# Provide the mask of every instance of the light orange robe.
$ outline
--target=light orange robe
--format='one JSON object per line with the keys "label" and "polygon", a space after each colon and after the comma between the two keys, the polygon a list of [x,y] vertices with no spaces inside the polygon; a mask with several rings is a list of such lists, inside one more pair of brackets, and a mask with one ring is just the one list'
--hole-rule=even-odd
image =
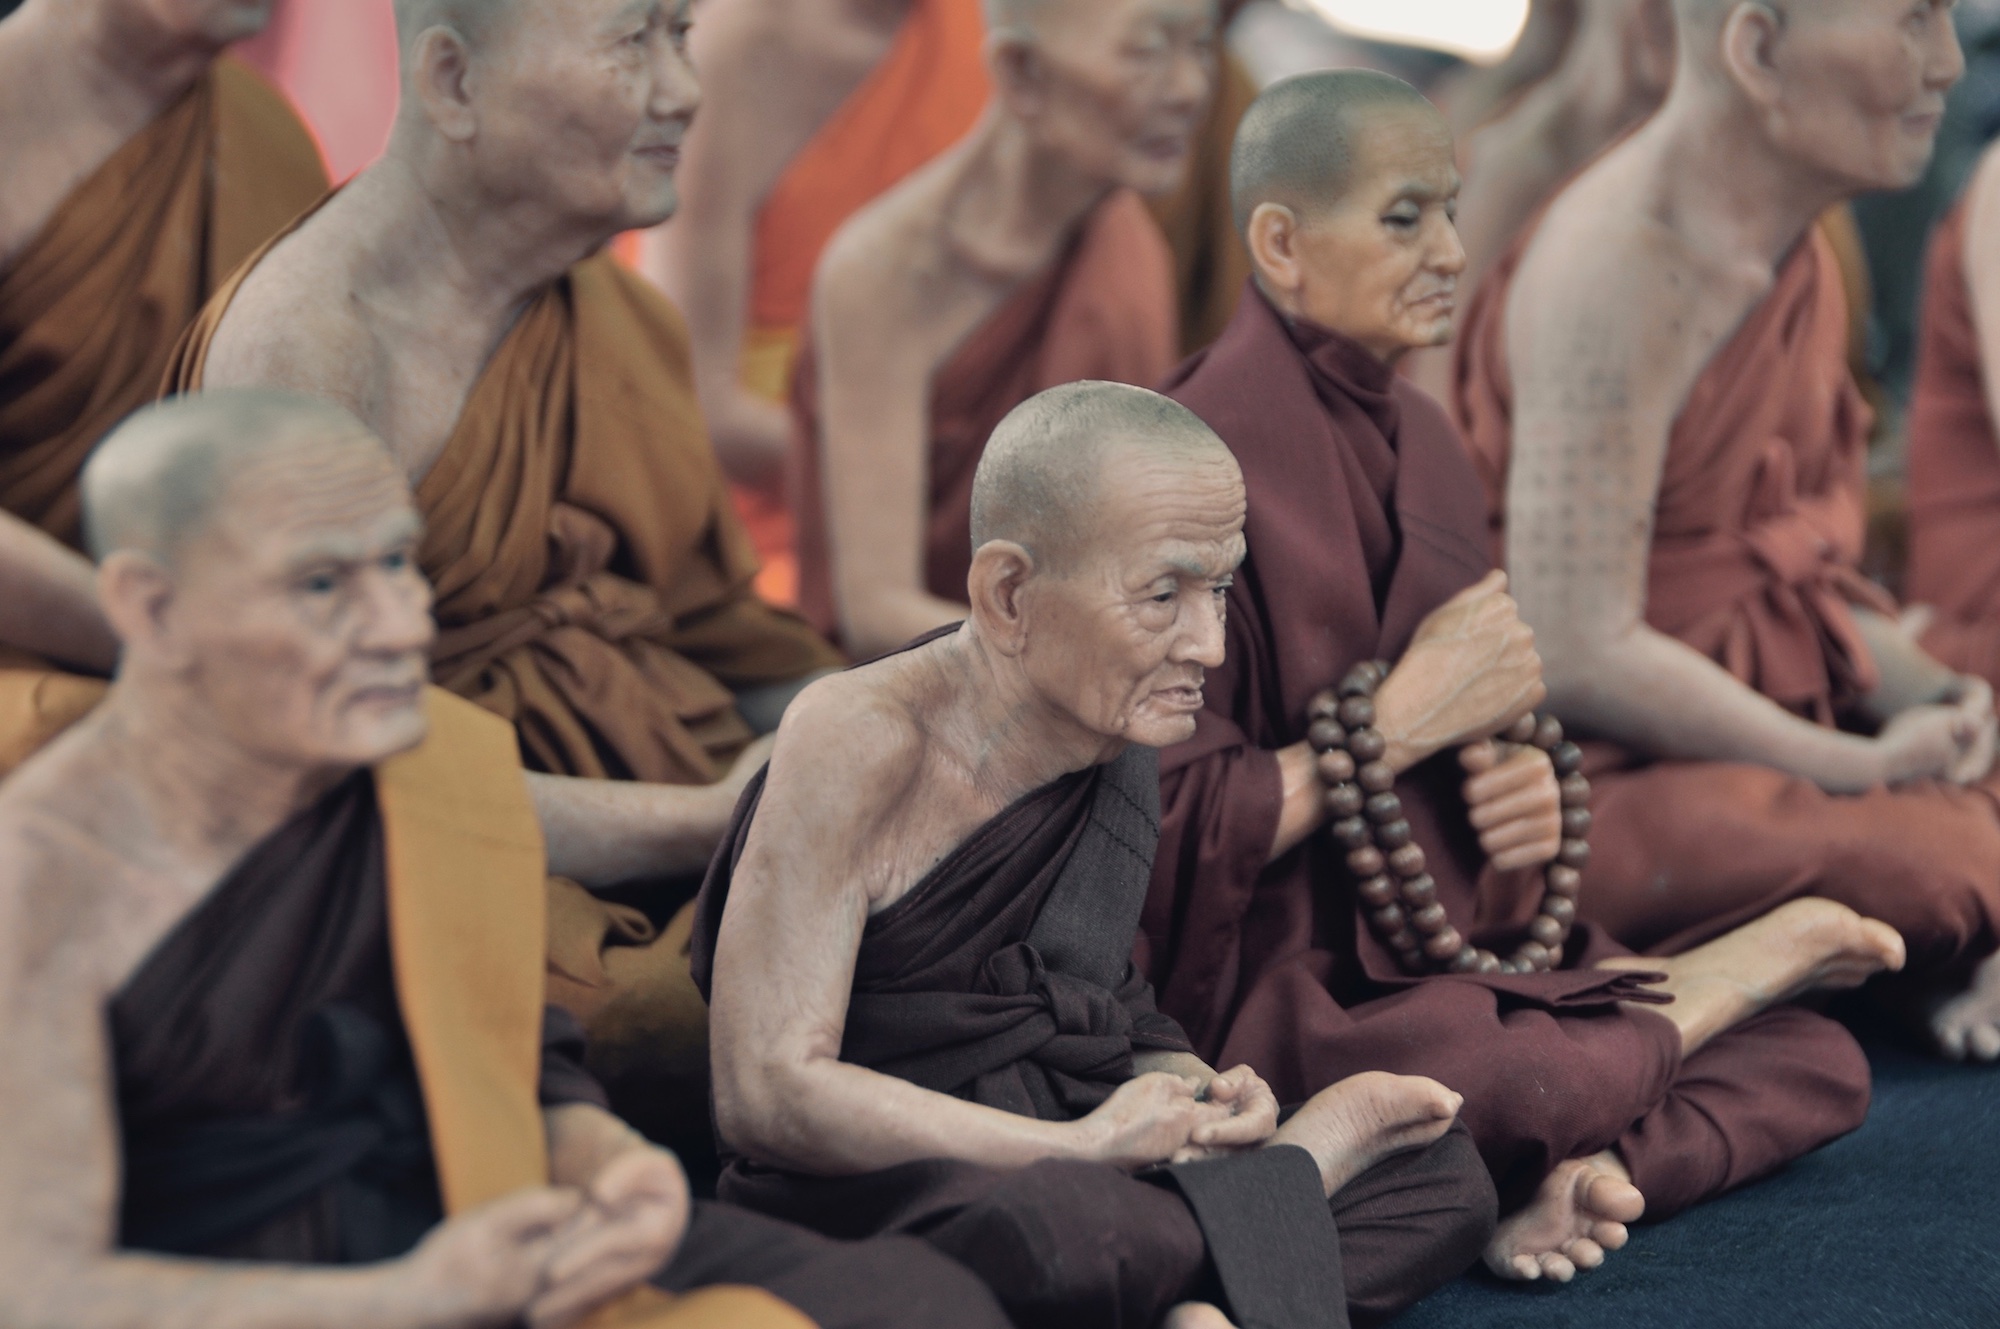
{"label": "light orange robe", "polygon": [[[789,163],[764,200],[755,223],[750,317],[740,365],[743,384],[756,395],[777,403],[785,402],[813,277],[823,247],[849,216],[970,132],[990,96],[990,82],[981,56],[985,28],[979,0],[914,0],[889,51],[856,90]],[[792,517],[787,505],[753,491],[738,489],[734,495],[764,566],[758,586],[782,604],[797,600],[797,576]]]}
{"label": "light orange robe", "polygon": [[1937,614],[1923,638],[1924,647],[1953,668],[2000,683],[2000,443],[1990,414],[1979,339],[1965,269],[1967,208],[1961,203],[1937,229],[1929,258],[1917,376],[1908,418],[1909,559],[1905,592],[1911,601],[1932,606]]}
{"label": "light orange robe", "polygon": [[1260,90],[1254,78],[1238,58],[1225,48],[1218,61],[1217,82],[1207,115],[1195,141],[1187,177],[1176,194],[1150,202],[1151,211],[1172,250],[1180,309],[1179,342],[1183,355],[1197,352],[1216,340],[1233,317],[1251,270],[1248,252],[1235,225],[1229,182],[1229,165],[1237,126]]}
{"label": "light orange robe", "polygon": [[[925,585],[931,595],[963,603],[971,558],[970,512],[973,477],[990,432],[1013,407],[1042,390],[1083,379],[1102,379],[1152,387],[1176,362],[1176,316],[1170,252],[1141,200],[1129,190],[1111,193],[1083,222],[1058,262],[1014,292],[931,376],[929,412],[928,501],[924,542]],[[816,359],[808,342],[794,380],[794,459],[803,612],[830,637],[838,631],[830,542],[824,509]]]}
{"label": "light orange robe", "polygon": [[[1832,726],[1848,717],[1879,676],[1854,622],[1855,604],[1894,613],[1894,601],[1858,574],[1866,514],[1865,448],[1873,419],[1847,366],[1848,312],[1833,248],[1814,230],[1782,266],[1772,290],[1708,364],[1674,423],[1656,504],[1645,613],[1649,625],[1707,656],[1744,683],[1804,718]],[[1738,925],[1790,897],[1822,894],[1889,923],[1904,934],[1914,972],[1963,965],[1992,952],[2000,938],[2000,781],[1961,789],[1933,783],[1842,797],[1767,767],[1737,763],[1649,761],[1606,745],[1592,745],[1593,857],[1586,873],[1581,912],[1633,948],[1672,953]],[[1511,446],[1512,385],[1506,357],[1504,312],[1521,250],[1517,248],[1476,295],[1458,353],[1456,406],[1486,487],[1496,532],[1501,524]]]}

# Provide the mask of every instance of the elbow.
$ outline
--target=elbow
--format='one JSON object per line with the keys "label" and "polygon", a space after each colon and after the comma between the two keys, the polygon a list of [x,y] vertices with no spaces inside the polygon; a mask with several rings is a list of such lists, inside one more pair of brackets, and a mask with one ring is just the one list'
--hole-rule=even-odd
{"label": "elbow", "polygon": [[1587,717],[1598,712],[1609,689],[1615,686],[1619,671],[1614,640],[1578,633],[1551,633],[1538,636],[1537,646],[1542,658],[1546,710],[1567,722]]}
{"label": "elbow", "polygon": [[718,1141],[728,1150],[765,1165],[779,1167],[809,1167],[812,1162],[810,1113],[805,1108],[812,1100],[809,1068],[770,1061],[751,1067],[726,1068],[718,1056],[713,1099]]}

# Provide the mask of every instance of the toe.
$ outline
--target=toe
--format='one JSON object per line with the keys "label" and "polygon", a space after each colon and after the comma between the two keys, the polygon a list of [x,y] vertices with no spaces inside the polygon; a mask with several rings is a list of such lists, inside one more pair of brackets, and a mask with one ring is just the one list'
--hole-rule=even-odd
{"label": "toe", "polygon": [[1564,1245],[1563,1252],[1578,1270],[1594,1269],[1602,1265],[1605,1257],[1603,1249],[1595,1242],[1587,1238],[1577,1238]]}
{"label": "toe", "polygon": [[1557,1283],[1567,1283],[1574,1278],[1576,1271],[1575,1267],[1569,1259],[1559,1253],[1552,1252],[1540,1256],[1540,1262],[1544,1276]]}
{"label": "toe", "polygon": [[1980,1061],[1990,1062],[2000,1058],[2000,1028],[1990,1024],[1983,1024],[1974,1027],[1970,1032],[1967,1041],[1971,1054]]}
{"label": "toe", "polygon": [[1943,1056],[1952,1061],[1963,1061],[1967,1054],[1967,1031],[1962,1025],[1941,1017],[1933,1027],[1939,1050]]}
{"label": "toe", "polygon": [[1608,1252],[1620,1249],[1626,1244],[1629,1237],[1628,1227],[1621,1223],[1606,1221],[1593,1223],[1588,1237]]}

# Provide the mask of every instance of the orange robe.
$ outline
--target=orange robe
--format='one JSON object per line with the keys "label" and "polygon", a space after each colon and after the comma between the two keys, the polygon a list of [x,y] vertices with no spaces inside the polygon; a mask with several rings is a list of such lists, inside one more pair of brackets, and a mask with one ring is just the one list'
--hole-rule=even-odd
{"label": "orange robe", "polygon": [[[326,179],[311,138],[282,99],[241,65],[223,59],[184,96],[118,150],[75,190],[0,278],[0,507],[76,549],[82,547],[76,478],[94,445],[125,415],[152,400],[174,340],[223,277],[264,240],[325,193]],[[101,683],[45,669],[14,652],[0,669],[0,776],[96,703]]]}
{"label": "orange robe", "polygon": [[[1150,387],[1164,377],[1176,361],[1176,316],[1170,252],[1138,195],[1123,190],[1110,195],[1084,220],[1062,256],[1045,273],[1024,283],[932,373],[924,566],[926,589],[943,600],[964,602],[971,555],[970,510],[973,476],[990,432],[1013,407],[1042,390],[1083,379],[1105,379]],[[822,465],[816,361],[808,341],[794,379],[796,510],[798,515],[802,611],[831,636],[838,631],[829,539],[820,478]]]}
{"label": "orange robe", "polygon": [[1217,81],[1206,118],[1196,138],[1186,180],[1175,194],[1150,202],[1151,211],[1172,249],[1180,305],[1179,342],[1182,354],[1191,354],[1216,341],[1233,316],[1251,270],[1248,252],[1235,225],[1229,181],[1229,167],[1236,131],[1243,116],[1260,91],[1255,78],[1237,57],[1225,47],[1218,60]]}
{"label": "orange robe", "polygon": [[[433,675],[440,685],[509,721],[530,769],[568,775],[690,785],[716,782],[752,739],[732,690],[790,681],[839,663],[839,657],[804,622],[759,601],[750,588],[756,559],[732,508],[696,405],[685,327],[673,307],[643,280],[602,254],[578,264],[524,310],[473,387],[448,446],[416,487],[426,530],[418,561],[437,591]],[[566,883],[552,894],[554,997],[582,1018],[601,1056],[619,1058],[644,1041],[693,1077],[706,1074],[702,1008],[686,973],[684,917],[659,934],[637,910],[614,908]],[[263,257],[260,252],[225,285],[184,336],[169,371],[167,391],[199,390],[206,354],[241,282]]]}
{"label": "orange robe", "polygon": [[[981,55],[985,28],[979,0],[914,0],[887,55],[792,160],[765,198],[756,221],[750,315],[740,370],[746,388],[770,401],[784,403],[819,253],[848,217],[971,131],[989,97],[990,84]],[[797,598],[797,576],[792,517],[786,505],[754,491],[738,489],[734,495],[765,567],[758,586],[769,596],[787,604]]]}
{"label": "orange robe", "polygon": [[1952,667],[2000,684],[2000,441],[1992,421],[1965,265],[1967,207],[1962,203],[1940,224],[1930,252],[1916,383],[1908,417],[1909,558],[1905,592],[1911,601],[1933,606],[1937,615],[1922,639],[1926,649]]}
{"label": "orange robe", "polygon": [[[1873,420],[1847,365],[1848,315],[1833,249],[1815,230],[1782,266],[1772,290],[1708,364],[1673,426],[1657,499],[1645,612],[1648,624],[1708,657],[1744,683],[1806,719],[1837,725],[1878,681],[1877,668],[1855,629],[1855,604],[1894,613],[1894,602],[1857,573],[1866,515],[1865,446]],[[1601,744],[1591,750],[1595,823],[1582,912],[1633,948],[1672,953],[1730,929],[1788,898],[1816,894],[1840,900],[1901,930],[1915,970],[1963,965],[1991,953],[2000,939],[2000,782],[1962,789],[1932,783],[1843,797],[1765,766],[1717,762],[1653,761]],[[1517,247],[1476,296],[1458,353],[1457,406],[1499,529],[1511,446],[1511,387],[1503,317],[1521,249]]]}

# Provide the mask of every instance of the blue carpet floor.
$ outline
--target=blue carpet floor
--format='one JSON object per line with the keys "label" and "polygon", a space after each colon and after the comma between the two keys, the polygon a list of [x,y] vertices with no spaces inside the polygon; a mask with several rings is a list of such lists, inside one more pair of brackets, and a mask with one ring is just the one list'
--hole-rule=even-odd
{"label": "blue carpet floor", "polygon": [[1502,1284],[1479,1272],[1449,1286],[1396,1320],[1392,1329],[1696,1329],[2000,1329],[2000,1069],[1953,1066],[1878,1042],[1869,1048],[1877,1078],[1872,1109],[1865,1127],[1767,1180],[1655,1227],[1638,1227],[1626,1248],[1566,1287]]}

